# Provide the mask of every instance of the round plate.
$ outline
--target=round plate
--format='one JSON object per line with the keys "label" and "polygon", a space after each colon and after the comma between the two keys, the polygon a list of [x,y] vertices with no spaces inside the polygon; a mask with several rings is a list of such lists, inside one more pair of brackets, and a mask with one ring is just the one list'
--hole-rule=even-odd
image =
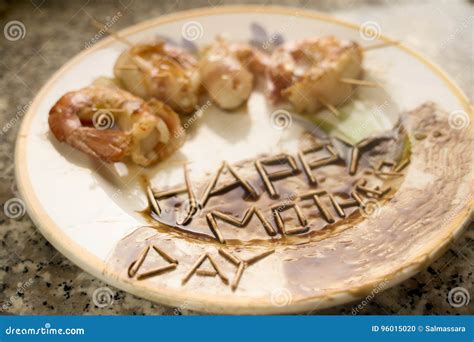
{"label": "round plate", "polygon": [[[348,302],[373,291],[385,289],[410,277],[435,258],[460,234],[472,207],[472,138],[471,127],[451,130],[447,123],[454,113],[469,121],[470,104],[456,85],[438,68],[417,53],[400,44],[367,52],[364,62],[366,77],[382,82],[386,91],[365,88],[358,91],[357,98],[367,110],[375,110],[385,126],[395,127],[402,111],[420,109],[401,118],[412,145],[411,161],[395,192],[378,208],[376,217],[347,219],[348,224],[311,238],[288,236],[284,238],[242,233],[242,238],[223,244],[213,231],[200,238],[183,229],[152,225],[142,212],[148,205],[143,189],[143,174],[156,189],[166,190],[183,183],[183,163],[187,164],[193,181],[199,182],[215,172],[223,160],[233,164],[283,152],[297,156],[299,135],[314,128],[309,120],[292,113],[292,123],[287,130],[276,129],[269,119],[273,110],[259,91],[253,93],[246,107],[232,113],[224,113],[211,104],[203,104],[201,115],[182,119],[188,129],[188,140],[182,149],[171,158],[151,169],[107,165],[94,160],[55,140],[50,134],[47,121],[49,109],[65,92],[86,86],[100,76],[112,76],[114,61],[127,46],[110,36],[79,54],[57,72],[38,94],[23,121],[16,145],[16,175],[19,189],[32,219],[44,235],[58,250],[84,270],[112,285],[141,297],[172,306],[218,313],[284,313],[307,311]],[[323,14],[287,8],[247,6],[196,10],[165,16],[136,25],[118,33],[134,43],[158,36],[167,38],[187,48],[199,47],[212,41],[216,35],[223,33],[233,41],[250,41],[269,46],[279,40],[295,40],[317,35],[331,35],[356,41],[365,46],[387,41],[387,37],[367,35],[356,26]],[[149,270],[171,265],[167,270],[149,277],[133,270],[134,265],[140,264],[140,254],[148,244],[158,247],[149,249],[145,262]],[[239,270],[239,264],[224,252],[249,262]],[[200,272],[193,272],[196,261],[203,261]],[[331,115],[327,110],[316,115],[323,118]],[[418,106],[433,100],[437,105]],[[239,238],[243,230],[233,228]],[[262,255],[261,259],[251,261],[256,255]],[[444,151],[431,151],[444,146]],[[230,230],[222,233],[226,239]]]}

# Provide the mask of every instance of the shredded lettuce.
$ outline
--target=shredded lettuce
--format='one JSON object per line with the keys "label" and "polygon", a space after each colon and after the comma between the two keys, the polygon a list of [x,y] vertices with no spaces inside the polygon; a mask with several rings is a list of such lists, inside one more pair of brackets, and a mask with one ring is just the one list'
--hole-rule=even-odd
{"label": "shredded lettuce", "polygon": [[333,113],[328,110],[324,110],[309,116],[308,119],[318,126],[324,131],[330,135],[348,142],[348,143],[355,144],[368,137],[390,130],[394,127],[395,120],[391,119],[386,112],[391,109],[387,101],[382,104],[367,103],[357,100],[338,108],[340,114],[337,118]]}

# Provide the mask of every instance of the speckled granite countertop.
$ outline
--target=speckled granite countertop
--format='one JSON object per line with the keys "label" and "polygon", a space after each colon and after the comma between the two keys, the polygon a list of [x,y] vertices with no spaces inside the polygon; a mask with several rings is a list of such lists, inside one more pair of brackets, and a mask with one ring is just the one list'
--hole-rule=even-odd
{"label": "speckled granite countertop", "polygon": [[[104,21],[119,10],[124,14],[114,26],[115,30],[170,12],[218,4],[235,4],[234,1],[211,0],[187,1],[85,1],[70,2],[33,0],[29,1],[0,1],[0,23],[3,31],[6,24],[17,19],[26,27],[26,37],[15,42],[0,36],[0,126],[8,129],[0,131],[0,204],[16,196],[13,166],[13,148],[23,107],[28,104],[53,72],[82,49],[85,43],[97,33],[90,23],[91,15]],[[62,256],[44,239],[26,215],[15,219],[6,216],[2,209],[0,216],[0,314],[180,314],[181,310],[157,305],[110,287],[114,295],[112,304],[102,308],[95,305],[91,298],[96,289],[107,285],[84,272]],[[474,7],[471,1],[401,1],[372,0],[320,1],[267,1],[268,4],[292,5],[328,12],[342,18],[361,23],[369,20],[380,23],[383,33],[401,40],[420,51],[443,67],[461,87],[472,101],[474,87],[473,76],[473,31]],[[472,223],[462,237],[437,261],[426,270],[399,285],[367,299],[361,309],[357,309],[359,302],[317,312],[323,314],[409,314],[474,314],[473,300],[460,307],[452,306],[448,301],[448,293],[454,288],[461,287],[468,294],[473,292],[474,240],[474,227]],[[193,313],[183,310],[185,314]]]}

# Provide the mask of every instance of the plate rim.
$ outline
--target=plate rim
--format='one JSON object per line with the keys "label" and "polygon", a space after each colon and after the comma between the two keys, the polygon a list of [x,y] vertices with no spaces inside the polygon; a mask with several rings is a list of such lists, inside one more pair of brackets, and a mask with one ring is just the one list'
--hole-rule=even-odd
{"label": "plate rim", "polygon": [[[425,248],[429,253],[421,253],[403,264],[395,271],[351,290],[339,290],[316,296],[310,296],[283,307],[271,305],[270,301],[261,299],[244,301],[240,298],[219,297],[219,302],[215,303],[217,297],[203,294],[193,297],[191,292],[184,289],[170,289],[149,292],[135,283],[110,276],[105,272],[107,263],[86,250],[62,231],[47,214],[34,192],[28,190],[32,188],[28,173],[26,150],[28,132],[37,107],[55,81],[67,70],[74,66],[86,56],[116,41],[113,37],[107,37],[99,42],[75,55],[52,75],[36,95],[23,119],[17,135],[15,150],[15,175],[18,189],[30,218],[42,234],[58,251],[84,271],[117,288],[142,298],[170,306],[180,302],[187,302],[187,308],[200,311],[227,314],[255,313],[260,314],[293,313],[325,308],[349,302],[371,292],[382,280],[386,281],[386,289],[398,284],[419,272],[435,259],[442,255],[453,241],[462,233],[467,225],[474,203],[474,198],[471,198],[468,209],[460,212],[452,221],[446,234]],[[333,23],[358,31],[361,25],[346,21],[325,13],[294,7],[250,5],[236,5],[194,9],[169,14],[137,23],[117,32],[124,37],[156,26],[175,21],[204,16],[243,13],[254,13],[260,10],[266,14],[291,15],[297,14],[305,18]],[[401,43],[396,46],[426,65],[435,75],[442,79],[447,87],[457,98],[468,114],[473,118],[470,101],[459,87],[441,68],[419,53]],[[384,35],[380,35],[379,39],[388,42],[393,41]]]}

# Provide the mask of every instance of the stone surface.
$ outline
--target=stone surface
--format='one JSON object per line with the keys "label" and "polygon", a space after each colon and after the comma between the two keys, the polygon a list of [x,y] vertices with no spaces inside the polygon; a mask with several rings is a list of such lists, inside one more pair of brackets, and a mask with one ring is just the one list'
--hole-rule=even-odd
{"label": "stone surface", "polygon": [[[92,16],[104,22],[119,11],[124,15],[113,26],[114,31],[166,13],[192,8],[231,4],[236,2],[215,0],[183,1],[82,1],[72,2],[50,1],[0,1],[0,22],[4,35],[0,37],[0,128],[0,204],[16,196],[13,169],[13,146],[24,109],[53,72],[82,49],[98,31],[90,23]],[[84,272],[62,256],[44,239],[26,215],[18,219],[9,218],[1,211],[0,219],[0,314],[196,314],[183,309],[176,309],[158,305],[110,287],[113,293],[113,303],[103,308],[97,307],[92,299],[95,290],[107,285]],[[378,1],[374,0],[320,1],[288,1],[266,1],[267,4],[293,5],[328,12],[338,17],[356,22],[375,21],[380,24],[383,33],[395,38],[420,51],[445,69],[461,87],[472,102],[474,86],[473,77],[473,27],[474,13],[472,1]],[[312,313],[332,314],[474,314],[474,302],[458,308],[448,304],[448,294],[451,289],[461,287],[472,293],[474,257],[474,227],[472,223],[462,237],[439,259],[426,270],[399,285],[378,294],[372,299]],[[13,20],[20,20],[25,28],[25,38],[15,41],[6,40],[3,28]]]}

